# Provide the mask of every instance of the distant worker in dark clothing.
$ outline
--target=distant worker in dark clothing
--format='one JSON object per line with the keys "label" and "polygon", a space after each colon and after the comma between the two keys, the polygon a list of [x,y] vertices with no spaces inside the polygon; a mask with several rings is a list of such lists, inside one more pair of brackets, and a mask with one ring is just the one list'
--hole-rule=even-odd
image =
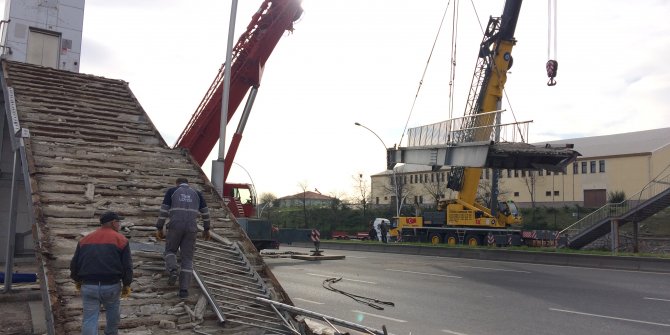
{"label": "distant worker in dark clothing", "polygon": [[387,243],[387,236],[389,228],[388,224],[386,220],[382,220],[382,221],[380,224],[381,240],[383,243]]}
{"label": "distant worker in dark clothing", "polygon": [[[175,285],[179,276],[179,298],[188,298],[188,288],[191,282],[193,266],[193,257],[198,229],[196,219],[200,213],[202,217],[204,231],[203,238],[209,239],[210,220],[209,211],[202,193],[190,187],[186,178],[177,178],[175,187],[168,189],[160,209],[160,214],[156,224],[157,231],[155,236],[159,239],[166,238],[162,231],[166,220],[169,216],[169,221],[167,225],[167,235],[164,256],[169,285]],[[178,272],[177,255],[178,250],[181,255],[181,268]]]}
{"label": "distant worker in dark clothing", "polygon": [[106,322],[104,335],[118,334],[118,326],[120,318],[120,297],[129,297],[133,273],[133,268],[129,243],[126,237],[118,233],[120,226],[120,220],[125,219],[114,212],[106,212],[101,215],[100,220],[102,227],[82,238],[78,243],[73,257],[70,264],[70,275],[82,297],[83,315],[81,335],[98,335],[98,322],[101,303],[106,311]]}

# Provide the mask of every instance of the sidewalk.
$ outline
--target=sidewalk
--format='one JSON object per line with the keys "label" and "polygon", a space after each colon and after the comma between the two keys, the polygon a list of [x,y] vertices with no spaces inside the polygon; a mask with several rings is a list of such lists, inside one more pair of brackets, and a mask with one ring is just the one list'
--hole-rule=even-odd
{"label": "sidewalk", "polygon": [[[44,324],[44,310],[41,298],[40,288],[38,283],[13,283],[11,292],[4,293],[4,281],[0,285],[0,316],[0,334],[5,335],[29,335],[42,334],[46,332],[46,328]],[[33,263],[21,263],[14,264],[13,271],[20,273],[35,273],[37,266]],[[4,263],[1,268],[4,270]]]}

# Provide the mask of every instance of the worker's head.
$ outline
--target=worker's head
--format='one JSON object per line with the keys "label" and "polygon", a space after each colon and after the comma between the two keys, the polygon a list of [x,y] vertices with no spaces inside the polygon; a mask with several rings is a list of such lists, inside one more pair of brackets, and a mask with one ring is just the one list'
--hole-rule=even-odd
{"label": "worker's head", "polygon": [[187,184],[188,182],[187,178],[183,177],[180,177],[176,179],[176,185]]}
{"label": "worker's head", "polygon": [[124,220],[124,217],[119,215],[116,212],[110,211],[106,212],[104,212],[100,217],[100,222],[102,226],[107,225],[113,227],[117,232],[120,228],[120,222],[118,221]]}

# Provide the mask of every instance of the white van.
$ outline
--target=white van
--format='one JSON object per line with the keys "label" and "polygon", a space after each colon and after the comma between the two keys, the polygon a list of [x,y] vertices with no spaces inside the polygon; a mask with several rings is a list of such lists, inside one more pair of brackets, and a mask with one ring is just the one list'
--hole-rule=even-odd
{"label": "white van", "polygon": [[386,235],[386,241],[390,241],[390,230],[391,226],[390,224],[390,220],[383,218],[376,218],[373,223],[373,227],[377,233],[377,237],[378,241],[382,241],[381,230],[381,225],[383,222],[385,223],[387,228]]}

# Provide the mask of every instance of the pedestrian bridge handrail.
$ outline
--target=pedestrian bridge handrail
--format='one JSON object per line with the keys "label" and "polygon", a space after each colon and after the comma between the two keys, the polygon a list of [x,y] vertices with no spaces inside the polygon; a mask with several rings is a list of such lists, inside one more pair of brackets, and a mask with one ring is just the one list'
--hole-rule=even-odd
{"label": "pedestrian bridge handrail", "polygon": [[[518,142],[527,143],[529,126],[532,121],[515,122],[504,124],[494,124],[493,120],[496,118],[497,114],[502,113],[504,110],[490,112],[477,114],[450,119],[440,122],[408,129],[407,133],[408,137],[408,147],[415,147],[441,145],[452,145],[458,143],[464,143],[474,141],[480,137],[475,134],[481,134],[491,141],[498,142]],[[468,125],[477,125],[484,124],[484,126],[472,126],[468,127]],[[498,138],[495,137],[498,132],[500,134]]]}
{"label": "pedestrian bridge handrail", "polygon": [[[608,203],[600,208],[564,229],[558,234],[562,235],[575,236],[586,229],[591,227],[608,218],[619,217],[637,208],[644,202],[665,191],[670,188],[670,173],[664,176],[660,176],[649,182],[640,192],[619,203]],[[668,170],[669,166],[664,169],[664,172]]]}

